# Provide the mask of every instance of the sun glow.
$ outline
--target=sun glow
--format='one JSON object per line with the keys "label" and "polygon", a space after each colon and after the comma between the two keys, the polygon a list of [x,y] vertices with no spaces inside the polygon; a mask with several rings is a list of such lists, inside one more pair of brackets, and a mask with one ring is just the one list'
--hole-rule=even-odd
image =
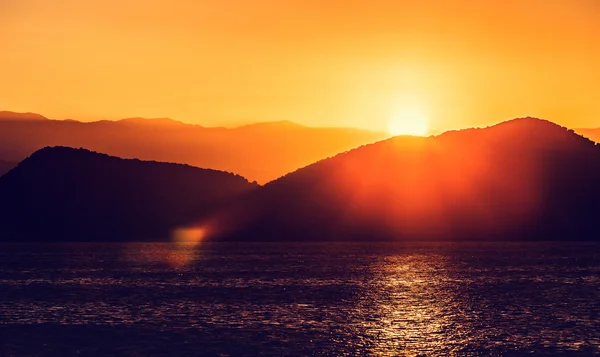
{"label": "sun glow", "polygon": [[418,110],[412,109],[408,109],[396,113],[390,120],[388,124],[388,132],[392,135],[403,135],[424,136],[428,133],[429,127],[428,119],[424,113]]}

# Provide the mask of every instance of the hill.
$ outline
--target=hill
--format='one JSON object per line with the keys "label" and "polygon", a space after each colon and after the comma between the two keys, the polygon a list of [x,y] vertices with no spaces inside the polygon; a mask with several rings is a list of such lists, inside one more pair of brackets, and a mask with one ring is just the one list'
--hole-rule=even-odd
{"label": "hill", "polygon": [[77,241],[108,241],[167,240],[172,229],[190,222],[193,217],[203,215],[239,195],[255,189],[256,185],[248,183],[243,177],[223,172],[175,164],[122,159],[81,149],[55,147],[39,150],[22,162],[13,170],[0,178],[0,240]]}
{"label": "hill", "polygon": [[271,182],[225,210],[197,223],[211,229],[211,237],[216,240],[293,241],[398,240],[513,240],[520,241],[543,240],[599,240],[598,220],[600,212],[600,147],[569,130],[547,121],[531,118],[521,118],[482,129],[471,129],[449,132],[433,137],[397,137],[358,148],[321,161]]}
{"label": "hill", "polygon": [[230,129],[222,128],[210,128],[178,122],[167,118],[153,119],[131,118],[118,121],[104,121],[85,123],[69,120],[18,120],[3,120],[0,116],[0,159],[18,162],[37,150],[49,146],[81,147],[119,157],[179,163],[237,173],[249,179],[264,183],[275,179],[291,171],[358,146],[386,138],[387,134],[356,129],[340,128],[311,128],[287,122],[262,123]]}

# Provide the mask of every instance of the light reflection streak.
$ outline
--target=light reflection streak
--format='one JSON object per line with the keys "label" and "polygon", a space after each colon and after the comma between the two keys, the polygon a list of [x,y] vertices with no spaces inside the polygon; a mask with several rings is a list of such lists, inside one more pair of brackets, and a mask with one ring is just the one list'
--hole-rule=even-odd
{"label": "light reflection streak", "polygon": [[367,346],[368,355],[387,356],[398,356],[439,355],[437,354],[452,355],[458,353],[458,346],[448,345],[449,340],[457,341],[464,338],[467,327],[460,324],[456,317],[457,306],[454,306],[459,299],[454,289],[449,289],[448,281],[453,279],[448,275],[446,257],[439,255],[396,256],[382,259],[375,268],[376,281],[365,293],[363,300],[364,308],[376,310],[377,319],[365,321],[360,329],[371,343]]}
{"label": "light reflection streak", "polygon": [[209,230],[207,226],[198,226],[199,227],[176,228],[171,235],[171,243],[165,243],[171,246],[170,249],[146,249],[142,246],[136,248],[125,252],[126,259],[137,264],[157,264],[166,265],[174,269],[181,269],[190,265],[198,258],[199,246],[207,238]]}

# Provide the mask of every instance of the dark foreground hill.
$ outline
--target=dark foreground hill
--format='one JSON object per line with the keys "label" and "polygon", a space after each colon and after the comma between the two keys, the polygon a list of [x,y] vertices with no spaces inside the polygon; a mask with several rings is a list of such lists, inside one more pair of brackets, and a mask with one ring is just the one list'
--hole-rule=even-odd
{"label": "dark foreground hill", "polygon": [[600,240],[600,146],[564,128],[547,121],[524,117],[486,128],[449,132],[433,137],[397,137],[349,151],[299,170],[264,186],[245,199],[214,216],[198,223],[210,228],[212,238],[217,240],[296,241],[391,240]]}
{"label": "dark foreground hill", "polygon": [[18,240],[61,241],[67,240],[88,241],[101,241],[167,239],[172,229],[190,222],[193,217],[203,215],[235,197],[257,187],[239,175],[175,164],[122,159],[81,149],[55,147],[40,150],[22,162],[14,169],[0,178],[0,240]]}
{"label": "dark foreground hill", "polygon": [[267,182],[299,168],[358,146],[386,138],[386,133],[346,128],[314,128],[286,122],[262,123],[235,128],[210,128],[182,123],[165,118],[156,119],[131,118],[118,121],[103,121],[84,123],[72,120],[48,120],[40,115],[0,112],[0,159],[19,162],[37,150],[49,146],[79,147],[120,157],[178,163],[236,173],[242,175],[252,181]]}

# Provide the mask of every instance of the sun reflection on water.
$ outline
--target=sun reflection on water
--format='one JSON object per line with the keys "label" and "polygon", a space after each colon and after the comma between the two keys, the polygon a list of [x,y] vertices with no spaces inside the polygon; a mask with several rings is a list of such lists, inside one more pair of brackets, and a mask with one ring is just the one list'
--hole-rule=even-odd
{"label": "sun reflection on water", "polygon": [[376,268],[375,282],[371,289],[365,292],[364,303],[369,305],[373,303],[374,307],[365,307],[375,310],[378,318],[363,323],[363,332],[373,344],[368,347],[368,354],[380,356],[392,356],[403,355],[408,356],[427,355],[441,352],[452,354],[458,352],[447,344],[464,329],[453,318],[457,308],[453,305],[457,299],[456,292],[447,288],[446,284],[451,278],[447,275],[446,257],[439,255],[413,255],[409,256],[393,256],[381,260]]}

